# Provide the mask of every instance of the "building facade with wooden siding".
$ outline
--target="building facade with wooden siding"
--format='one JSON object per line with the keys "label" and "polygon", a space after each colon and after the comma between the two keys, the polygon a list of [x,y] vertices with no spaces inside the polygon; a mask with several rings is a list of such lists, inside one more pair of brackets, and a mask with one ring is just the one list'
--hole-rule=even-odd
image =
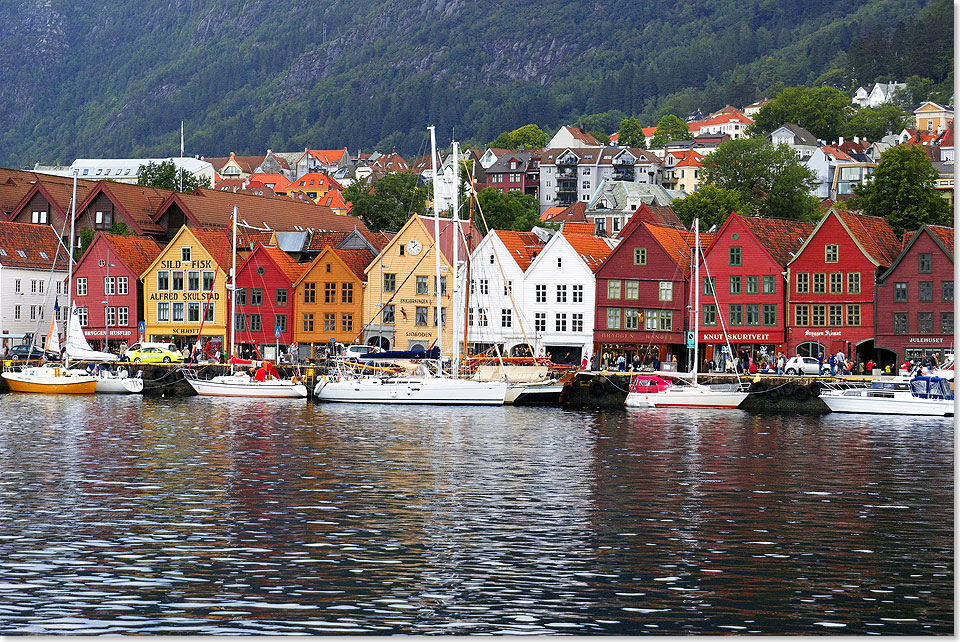
{"label": "building facade with wooden siding", "polygon": [[954,353],[954,228],[926,224],[907,239],[904,249],[886,272],[878,280],[876,296],[875,337],[881,364],[900,363],[905,359],[917,359],[937,353],[941,363],[946,353]]}

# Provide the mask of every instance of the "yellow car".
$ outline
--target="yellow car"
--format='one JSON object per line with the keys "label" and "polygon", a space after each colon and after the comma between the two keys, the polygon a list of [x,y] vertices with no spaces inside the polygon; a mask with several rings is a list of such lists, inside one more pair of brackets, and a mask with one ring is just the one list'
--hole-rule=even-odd
{"label": "yellow car", "polygon": [[140,349],[129,352],[128,356],[131,361],[138,363],[162,363],[183,362],[184,358],[181,353],[169,350],[164,348],[151,346],[145,346]]}

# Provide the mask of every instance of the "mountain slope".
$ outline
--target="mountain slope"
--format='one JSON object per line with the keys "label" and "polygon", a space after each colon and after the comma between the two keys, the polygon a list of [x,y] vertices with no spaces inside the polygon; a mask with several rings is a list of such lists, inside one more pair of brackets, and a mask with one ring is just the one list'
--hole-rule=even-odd
{"label": "mountain slope", "polygon": [[20,166],[39,160],[68,162],[78,156],[168,155],[178,153],[180,120],[185,120],[187,153],[212,156],[317,147],[393,147],[410,154],[422,147],[425,125],[435,123],[442,139],[455,130],[458,138],[482,143],[530,121],[548,130],[584,114],[616,111],[653,118],[659,110],[714,109],[733,99],[744,105],[775,84],[812,83],[833,67],[854,38],[917,14],[925,0],[597,0],[587,3],[552,0],[518,0],[508,8],[461,0],[331,0],[326,2],[249,0],[145,0],[132,5],[102,1],[30,0],[0,4],[0,36],[7,45],[8,68],[0,85],[0,164]]}

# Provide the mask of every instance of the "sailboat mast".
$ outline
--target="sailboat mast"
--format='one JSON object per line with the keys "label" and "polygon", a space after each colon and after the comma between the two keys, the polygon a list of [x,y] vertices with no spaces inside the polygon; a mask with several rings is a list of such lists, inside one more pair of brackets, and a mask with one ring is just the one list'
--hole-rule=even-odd
{"label": "sailboat mast", "polygon": [[441,265],[440,254],[440,237],[438,191],[439,182],[437,168],[437,155],[435,133],[435,126],[429,126],[431,145],[431,153],[433,172],[433,205],[435,240],[434,244],[436,277],[437,281],[437,291],[435,312],[438,331],[437,344],[441,359],[439,363],[438,370],[442,371],[442,330],[441,307],[439,292],[440,270]]}
{"label": "sailboat mast", "polygon": [[[465,267],[463,316],[463,342],[462,349],[465,356],[468,354],[467,348],[469,323],[469,306],[471,270],[471,262],[468,254]],[[470,205],[466,237],[467,241],[466,246],[469,249],[471,245],[472,223],[474,209],[475,191],[475,174],[471,174],[470,179],[469,201]],[[475,167],[472,167],[472,172],[475,172]]]}
{"label": "sailboat mast", "polygon": [[695,242],[694,253],[694,273],[695,275],[693,285],[694,294],[693,319],[693,362],[692,367],[694,384],[697,380],[697,374],[699,366],[698,355],[699,329],[699,285],[700,281],[699,272],[699,250],[700,246],[699,229],[699,218],[695,218],[694,223]]}
{"label": "sailboat mast", "polygon": [[[459,207],[459,145],[457,141],[453,141],[452,146],[454,177],[453,185],[454,191],[452,213],[453,245],[452,252],[452,301],[451,310],[457,310],[456,304],[460,291],[458,274],[460,230]],[[459,371],[459,344],[456,340],[458,333],[458,315],[454,313],[451,320],[452,326],[452,339],[451,346],[452,354],[451,371],[456,376]]]}
{"label": "sailboat mast", "polygon": [[234,205],[232,220],[232,246],[233,250],[231,271],[230,276],[231,300],[230,327],[230,353],[231,357],[236,356],[235,343],[236,307],[236,258],[237,236],[237,207]]}
{"label": "sailboat mast", "polygon": [[[72,321],[74,312],[72,298],[72,290],[73,261],[75,229],[76,202],[77,184],[79,169],[74,169],[72,189],[70,223],[70,232],[68,258],[67,302],[69,312],[68,323]],[[69,369],[69,355],[67,351],[64,352],[64,366]]]}

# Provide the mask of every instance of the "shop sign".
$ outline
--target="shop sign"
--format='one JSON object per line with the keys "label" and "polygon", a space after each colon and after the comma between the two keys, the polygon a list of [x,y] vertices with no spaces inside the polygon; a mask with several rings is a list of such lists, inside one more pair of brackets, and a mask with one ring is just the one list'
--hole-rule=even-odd
{"label": "shop sign", "polygon": [[771,333],[728,333],[726,336],[722,333],[702,333],[702,341],[709,343],[721,343],[727,340],[740,343],[744,342],[763,343],[775,342],[780,340]]}
{"label": "shop sign", "polygon": [[814,338],[821,337],[840,337],[842,333],[838,330],[832,330],[828,329],[820,330],[808,330],[803,331],[803,336]]}
{"label": "shop sign", "polygon": [[908,343],[916,343],[920,344],[933,343],[941,344],[945,341],[943,337],[911,337],[908,339]]}
{"label": "shop sign", "polygon": [[[128,329],[110,329],[110,339],[117,338],[132,336],[132,332]],[[85,337],[106,337],[106,330],[85,330],[84,333]]]}

